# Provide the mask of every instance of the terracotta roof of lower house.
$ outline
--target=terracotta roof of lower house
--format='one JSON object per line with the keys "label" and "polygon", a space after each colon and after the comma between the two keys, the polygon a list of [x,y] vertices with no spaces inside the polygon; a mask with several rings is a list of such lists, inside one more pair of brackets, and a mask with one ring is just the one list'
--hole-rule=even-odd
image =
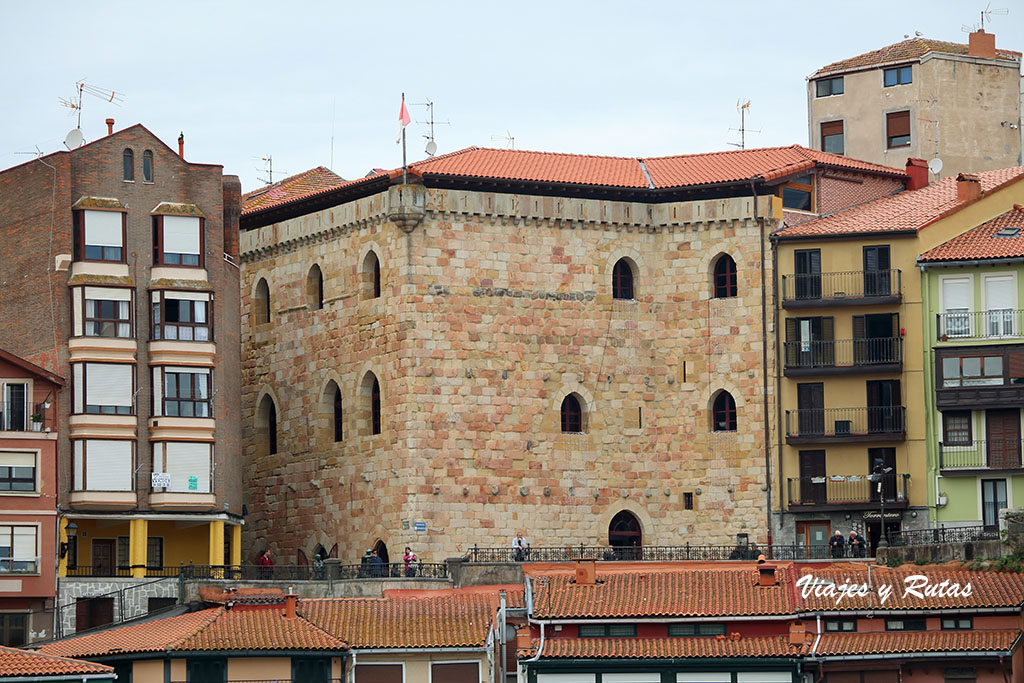
{"label": "terracotta roof of lower house", "polygon": [[1024,207],[1015,204],[1011,210],[939,245],[918,256],[918,262],[936,262],[1016,258],[1024,258]]}
{"label": "terracotta roof of lower house", "polygon": [[119,627],[53,642],[39,648],[42,653],[63,656],[82,657],[126,653],[155,652],[173,649],[174,645],[191,636],[214,620],[223,612],[223,608],[214,608],[132,625]]}
{"label": "terracotta roof of lower house", "polygon": [[[831,215],[773,232],[773,237],[780,239],[835,236],[856,234],[916,231],[969,205],[971,201],[957,201],[957,178],[950,177],[932,183],[920,189],[902,192],[849,208]],[[982,192],[982,197],[1021,179],[1024,175],[1024,166],[976,173]]]}
{"label": "terracotta roof of lower house", "polygon": [[[810,648],[806,645],[791,645],[787,636],[736,638],[723,637],[711,638],[682,637],[666,638],[553,638],[546,640],[541,655],[541,659],[672,659],[695,658],[769,658],[800,657]],[[531,653],[536,654],[537,641]]]}
{"label": "terracotta roof of lower house", "polygon": [[323,166],[319,166],[286,178],[270,185],[243,194],[241,200],[242,214],[286,202],[298,197],[312,195],[324,190],[333,188],[347,181]]}
{"label": "terracotta roof of lower house", "polygon": [[870,633],[835,634],[823,634],[814,651],[813,656],[838,656],[884,654],[989,652],[1003,654],[1009,653],[1021,637],[1021,630],[970,630],[966,631],[886,631]]}
{"label": "terracotta roof of lower house", "polygon": [[62,676],[82,676],[102,674],[113,674],[114,669],[106,665],[13,648],[0,646],[0,679],[23,677]]}
{"label": "terracotta roof of lower house", "polygon": [[335,651],[348,649],[347,644],[327,633],[300,615],[292,618],[284,616],[280,605],[238,605],[229,610],[225,610],[206,626],[191,636],[175,644],[173,650],[180,651],[311,650],[326,650]]}
{"label": "terracotta roof of lower house", "polygon": [[[916,61],[930,52],[964,55],[968,54],[968,45],[919,37],[915,37],[853,57],[844,59],[825,66],[820,69],[811,76],[812,79],[828,74],[865,69],[892,63]],[[996,59],[1020,62],[1021,53],[1008,50],[996,50]]]}

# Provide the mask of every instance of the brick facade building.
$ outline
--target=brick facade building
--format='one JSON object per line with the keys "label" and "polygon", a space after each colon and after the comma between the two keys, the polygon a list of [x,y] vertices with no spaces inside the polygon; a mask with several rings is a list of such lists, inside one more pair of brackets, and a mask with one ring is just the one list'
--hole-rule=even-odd
{"label": "brick facade building", "polygon": [[534,546],[733,543],[740,533],[759,543],[767,541],[767,433],[773,417],[769,340],[772,304],[761,285],[772,277],[766,236],[786,219],[797,222],[851,187],[889,193],[903,184],[902,172],[795,147],[643,160],[470,149],[412,165],[405,186],[400,169],[345,183],[321,168],[245,196],[241,221],[243,373],[244,433],[249,494],[246,544],[254,553],[269,544],[282,562],[333,551],[352,561],[371,545],[394,558],[409,543],[429,562],[480,545],[506,547],[519,529]]}

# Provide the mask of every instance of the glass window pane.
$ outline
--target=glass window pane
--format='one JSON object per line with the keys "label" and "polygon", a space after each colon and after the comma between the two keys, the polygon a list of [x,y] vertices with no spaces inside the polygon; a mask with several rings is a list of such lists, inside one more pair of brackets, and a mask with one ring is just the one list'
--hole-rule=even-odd
{"label": "glass window pane", "polygon": [[195,302],[195,314],[194,319],[196,323],[207,323],[206,314],[206,302]]}
{"label": "glass window pane", "polygon": [[176,373],[165,373],[165,396],[169,398],[174,398],[178,397],[178,378]]}
{"label": "glass window pane", "polygon": [[962,358],[962,372],[964,377],[979,377],[981,374],[981,358],[976,357]]}
{"label": "glass window pane", "polygon": [[1002,356],[997,356],[993,357],[984,357],[984,374],[989,377],[1002,376]]}
{"label": "glass window pane", "polygon": [[843,77],[839,77],[832,80],[832,94],[835,95],[843,94],[844,90],[844,81]]}
{"label": "glass window pane", "polygon": [[822,97],[830,95],[829,88],[829,80],[820,80],[816,82],[816,97]]}
{"label": "glass window pane", "polygon": [[888,69],[884,71],[884,86],[887,87],[893,86],[897,84],[897,73],[895,69]]}

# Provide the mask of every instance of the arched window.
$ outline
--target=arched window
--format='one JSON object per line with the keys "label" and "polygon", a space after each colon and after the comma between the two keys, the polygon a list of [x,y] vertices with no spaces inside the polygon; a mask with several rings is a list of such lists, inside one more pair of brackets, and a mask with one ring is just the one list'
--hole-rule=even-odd
{"label": "arched window", "polygon": [[261,277],[256,286],[252,313],[257,324],[264,324],[269,323],[271,318],[270,310],[270,298],[269,287],[266,280]]}
{"label": "arched window", "polygon": [[639,555],[642,544],[642,532],[639,521],[632,513],[624,510],[615,515],[609,525],[608,542],[613,548],[617,559],[629,560],[640,559]]}
{"label": "arched window", "polygon": [[581,403],[575,394],[569,394],[563,400],[561,407],[561,429],[562,433],[581,433],[584,431],[583,424],[583,412]]}
{"label": "arched window", "polygon": [[737,296],[737,271],[735,262],[728,254],[723,254],[716,262],[714,268],[714,298],[731,298]]}
{"label": "arched window", "polygon": [[381,402],[379,381],[374,376],[371,391],[371,412],[372,434],[380,434],[382,430],[381,417]]}
{"label": "arched window", "polygon": [[343,403],[340,388],[335,385],[333,399],[333,425],[334,441],[339,442],[343,441]]}
{"label": "arched window", "polygon": [[381,269],[379,260],[375,252],[371,251],[365,257],[363,265],[363,270],[364,298],[369,299],[381,297]]}
{"label": "arched window", "polygon": [[737,419],[735,402],[732,396],[726,391],[721,391],[714,398],[712,410],[712,430],[721,432],[737,430]]}
{"label": "arched window", "polygon": [[143,154],[143,178],[144,182],[153,182],[153,154],[151,150],[145,150]]}
{"label": "arched window", "polygon": [[123,153],[123,179],[126,181],[134,181],[134,156],[133,152],[130,148],[126,148]]}
{"label": "arched window", "polygon": [[625,259],[621,259],[615,263],[613,270],[612,285],[613,299],[624,300],[632,300],[635,298],[634,293],[634,274],[633,269],[629,262]]}
{"label": "arched window", "polygon": [[318,265],[314,264],[310,269],[307,278],[306,285],[307,305],[310,310],[319,310],[323,308],[324,294],[324,288],[322,271]]}
{"label": "arched window", "polygon": [[278,450],[277,417],[276,406],[273,399],[269,395],[265,395],[261,401],[256,416],[256,434],[261,446],[267,454],[275,454]]}

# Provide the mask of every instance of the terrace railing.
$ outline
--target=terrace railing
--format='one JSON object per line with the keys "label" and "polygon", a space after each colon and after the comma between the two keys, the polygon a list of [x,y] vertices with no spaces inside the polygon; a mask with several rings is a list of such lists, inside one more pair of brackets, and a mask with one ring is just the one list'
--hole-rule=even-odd
{"label": "terrace railing", "polygon": [[823,559],[829,557],[828,546],[783,545],[761,546],[753,545],[706,545],[610,547],[606,546],[589,546],[581,544],[561,547],[529,546],[522,550],[506,547],[474,547],[467,552],[462,561],[469,563],[486,563],[507,564],[531,562],[564,562],[580,560],[615,561],[681,561],[756,560],[763,553],[767,559],[785,560],[808,559]]}
{"label": "terrace railing", "polygon": [[892,546],[899,546],[930,545],[944,543],[963,543],[981,540],[999,539],[998,531],[981,526],[962,526],[958,527],[951,527],[909,530],[889,534],[889,541]]}

